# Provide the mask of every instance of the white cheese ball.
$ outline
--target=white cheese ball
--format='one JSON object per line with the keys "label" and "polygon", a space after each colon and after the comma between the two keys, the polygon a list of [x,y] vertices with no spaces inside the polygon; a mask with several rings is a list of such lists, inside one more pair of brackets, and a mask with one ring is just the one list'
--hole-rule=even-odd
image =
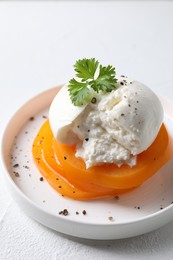
{"label": "white cheese ball", "polygon": [[117,89],[107,94],[103,95],[97,100],[95,104],[90,103],[80,107],[73,105],[70,99],[68,90],[66,85],[63,87],[56,96],[51,105],[49,114],[50,126],[57,141],[68,144],[76,144],[77,146],[76,157],[82,158],[85,162],[87,168],[96,165],[104,163],[114,163],[120,166],[125,163],[131,166],[136,165],[136,155],[137,155],[145,150],[152,144],[156,137],[163,121],[163,108],[158,98],[153,92],[153,91],[140,82],[132,81],[125,77],[118,77]]}

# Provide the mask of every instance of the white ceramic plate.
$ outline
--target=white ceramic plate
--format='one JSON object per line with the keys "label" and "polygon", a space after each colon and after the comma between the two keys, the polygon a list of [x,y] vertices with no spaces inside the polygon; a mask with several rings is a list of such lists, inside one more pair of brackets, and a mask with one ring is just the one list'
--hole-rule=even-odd
{"label": "white ceramic plate", "polygon": [[[46,226],[63,233],[78,237],[93,239],[114,239],[125,238],[142,234],[158,228],[167,223],[173,219],[173,174],[172,170],[173,166],[173,160],[169,161],[158,173],[138,188],[126,194],[117,197],[106,199],[87,201],[79,201],[73,200],[63,197],[51,188],[46,181],[40,181],[41,176],[32,159],[31,149],[33,141],[40,127],[47,118],[49,105],[60,88],[53,88],[37,96],[25,104],[13,117],[9,123],[4,134],[2,145],[2,156],[4,168],[3,174],[9,189],[13,197],[29,216]],[[165,112],[165,124],[171,136],[173,136],[173,103],[161,97]],[[58,213],[64,209],[68,209],[69,215],[63,216]],[[82,214],[85,209],[86,215]]]}

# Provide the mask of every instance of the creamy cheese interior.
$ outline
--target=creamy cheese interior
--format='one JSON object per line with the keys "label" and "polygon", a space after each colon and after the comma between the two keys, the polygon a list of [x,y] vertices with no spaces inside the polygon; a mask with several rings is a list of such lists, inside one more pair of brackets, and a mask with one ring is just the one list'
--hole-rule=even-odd
{"label": "creamy cheese interior", "polygon": [[123,76],[118,78],[117,89],[108,94],[102,95],[100,98],[96,97],[96,103],[90,103],[81,107],[77,107],[72,104],[69,96],[67,86],[64,86],[57,95],[52,103],[49,114],[50,124],[55,137],[60,143],[77,144],[76,157],[82,158],[86,164],[86,168],[103,163],[114,163],[120,166],[125,163],[131,166],[136,165],[136,155],[147,149],[152,144],[158,133],[163,120],[163,109],[159,100],[155,94],[147,87],[141,83],[136,81],[133,81]]}

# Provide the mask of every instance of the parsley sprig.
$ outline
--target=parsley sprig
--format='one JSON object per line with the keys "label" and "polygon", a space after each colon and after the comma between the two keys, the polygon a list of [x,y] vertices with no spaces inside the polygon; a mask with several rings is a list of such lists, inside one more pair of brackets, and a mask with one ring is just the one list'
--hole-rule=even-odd
{"label": "parsley sprig", "polygon": [[69,81],[68,88],[68,89],[72,103],[76,106],[80,106],[84,104],[88,103],[94,98],[96,94],[101,93],[106,93],[110,92],[115,89],[116,89],[116,84],[117,80],[115,77],[116,71],[115,73],[115,68],[110,65],[106,67],[102,66],[95,58],[87,59],[86,58],[81,60],[77,60],[74,66],[74,71],[75,69],[77,79],[73,78]]}

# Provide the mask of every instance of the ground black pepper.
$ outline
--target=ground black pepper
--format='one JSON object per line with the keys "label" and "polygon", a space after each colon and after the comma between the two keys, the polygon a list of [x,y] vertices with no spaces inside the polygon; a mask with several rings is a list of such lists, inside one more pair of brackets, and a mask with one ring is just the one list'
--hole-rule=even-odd
{"label": "ground black pepper", "polygon": [[22,166],[26,169],[28,169],[30,168],[26,165]]}
{"label": "ground black pepper", "polygon": [[61,211],[60,210],[59,215],[62,215],[67,216],[69,213],[67,209],[65,209]]}
{"label": "ground black pepper", "polygon": [[91,103],[95,104],[97,101],[97,100],[94,96],[91,101]]}
{"label": "ground black pepper", "polygon": [[14,164],[13,166],[14,168],[19,167],[19,164]]}
{"label": "ground black pepper", "polygon": [[84,215],[86,215],[86,210],[83,210],[82,213]]}
{"label": "ground black pepper", "polygon": [[15,176],[15,177],[19,177],[21,175],[17,172],[13,172]]}
{"label": "ground black pepper", "polygon": [[43,181],[44,180],[43,177],[40,177],[40,181]]}

